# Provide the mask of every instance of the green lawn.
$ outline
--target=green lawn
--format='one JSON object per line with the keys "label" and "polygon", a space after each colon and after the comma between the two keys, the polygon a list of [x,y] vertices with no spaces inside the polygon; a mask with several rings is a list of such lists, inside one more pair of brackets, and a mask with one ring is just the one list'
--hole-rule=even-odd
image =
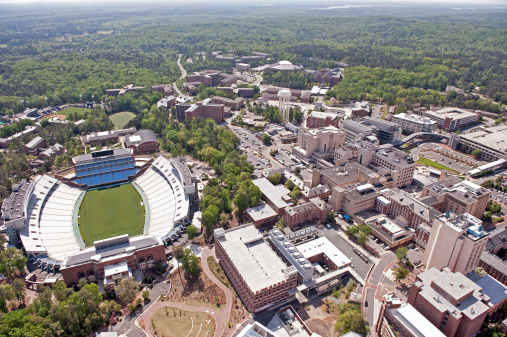
{"label": "green lawn", "polygon": [[107,188],[87,191],[79,209],[79,228],[82,237],[87,247],[93,245],[94,241],[100,240],[115,236],[126,234],[133,236],[141,234],[144,226],[145,212],[145,208],[142,204],[142,199],[132,184],[123,184],[123,185]]}
{"label": "green lawn", "polygon": [[109,118],[113,123],[116,129],[120,129],[125,127],[125,126],[129,121],[135,117],[135,115],[131,112],[120,112],[109,116]]}
{"label": "green lawn", "polygon": [[422,156],[419,156],[419,159],[417,160],[417,164],[420,164],[436,168],[441,170],[445,170],[458,174],[459,172],[439,163],[433,161],[426,158]]}
{"label": "green lawn", "polygon": [[71,107],[67,109],[59,112],[58,113],[45,116],[42,120],[44,120],[52,118],[56,115],[63,115],[67,117],[70,113],[76,112],[79,114],[80,118],[83,118],[84,112],[90,112],[93,110],[91,109],[83,108]]}

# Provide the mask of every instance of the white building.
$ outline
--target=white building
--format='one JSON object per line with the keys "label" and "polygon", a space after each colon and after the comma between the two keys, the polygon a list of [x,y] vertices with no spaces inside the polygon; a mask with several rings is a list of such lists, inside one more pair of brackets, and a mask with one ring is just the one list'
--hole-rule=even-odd
{"label": "white building", "polygon": [[392,115],[391,122],[399,124],[403,131],[412,133],[419,132],[428,132],[433,133],[436,129],[436,122],[426,117],[421,116],[412,114],[401,113],[393,116]]}

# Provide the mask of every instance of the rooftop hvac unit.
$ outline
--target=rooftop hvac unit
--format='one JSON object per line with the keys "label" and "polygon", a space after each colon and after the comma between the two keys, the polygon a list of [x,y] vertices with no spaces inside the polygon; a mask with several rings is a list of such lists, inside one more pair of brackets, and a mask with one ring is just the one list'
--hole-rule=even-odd
{"label": "rooftop hvac unit", "polygon": [[298,263],[301,265],[305,264],[306,260],[303,258],[298,258]]}

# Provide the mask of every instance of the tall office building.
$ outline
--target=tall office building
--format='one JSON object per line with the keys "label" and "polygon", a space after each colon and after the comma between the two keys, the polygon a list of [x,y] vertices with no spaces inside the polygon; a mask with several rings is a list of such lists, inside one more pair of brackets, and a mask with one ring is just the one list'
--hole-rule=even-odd
{"label": "tall office building", "polygon": [[475,270],[479,262],[483,250],[487,242],[488,233],[484,232],[482,226],[482,221],[467,213],[458,215],[448,212],[435,217],[423,260],[427,270],[434,267],[439,270],[447,266],[452,272],[459,272],[465,275]]}

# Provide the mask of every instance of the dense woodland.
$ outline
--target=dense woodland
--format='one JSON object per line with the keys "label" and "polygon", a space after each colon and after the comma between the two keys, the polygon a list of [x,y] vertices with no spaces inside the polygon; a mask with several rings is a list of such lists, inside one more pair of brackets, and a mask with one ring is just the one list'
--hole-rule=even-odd
{"label": "dense woodland", "polygon": [[[477,12],[434,15],[434,11],[419,10],[419,14],[407,17],[389,15],[379,16],[366,16],[363,9],[340,16],[340,12],[327,11],[315,13],[307,8],[299,10],[303,15],[296,16],[290,9],[284,16],[277,7],[270,10],[254,9],[242,11],[234,17],[234,10],[228,9],[229,16],[215,20],[227,10],[221,7],[215,8],[205,15],[192,13],[192,9],[174,9],[170,15],[162,7],[159,11],[127,14],[104,11],[102,15],[76,17],[75,13],[64,16],[65,10],[57,14],[50,10],[30,11],[38,18],[30,22],[28,13],[21,17],[5,7],[4,15],[0,15],[0,115],[22,110],[21,98],[28,101],[28,106],[44,106],[46,96],[50,105],[74,102],[102,98],[106,89],[131,83],[149,88],[152,84],[170,83],[180,75],[176,62],[178,52],[184,54],[183,60],[191,56],[195,62],[184,64],[189,71],[212,68],[230,72],[232,64],[215,60],[209,52],[216,50],[233,51],[236,56],[248,55],[253,51],[268,52],[272,61],[286,59],[312,69],[336,66],[336,62],[345,62],[354,67],[345,72],[351,79],[336,90],[336,96],[353,98],[364,91],[372,98],[394,95],[394,101],[405,96],[400,91],[416,87],[425,90],[441,91],[448,85],[454,85],[468,92],[477,87],[496,102],[507,103],[507,68],[506,64],[507,42],[506,14],[501,12],[485,15]],[[295,88],[307,87],[311,82],[304,77],[286,78],[277,74],[266,74],[270,81],[276,84],[287,84]],[[419,101],[436,101],[435,92],[422,92],[417,94]],[[485,110],[496,111],[498,106],[483,102]],[[386,9],[379,9],[380,13],[386,13]],[[172,19],[165,20],[164,13]]]}

